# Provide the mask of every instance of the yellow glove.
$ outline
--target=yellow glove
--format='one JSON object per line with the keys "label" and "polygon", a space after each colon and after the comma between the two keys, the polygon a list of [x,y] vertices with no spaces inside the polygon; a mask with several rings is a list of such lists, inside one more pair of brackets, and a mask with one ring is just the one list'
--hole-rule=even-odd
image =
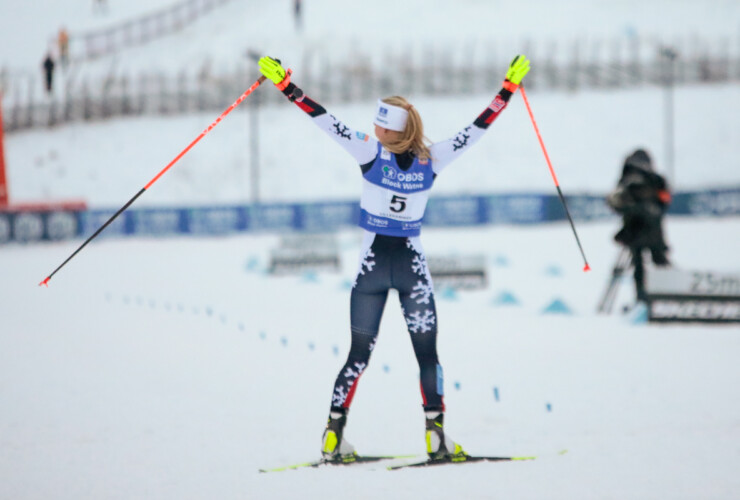
{"label": "yellow glove", "polygon": [[523,55],[517,55],[512,61],[506,74],[506,79],[504,83],[504,88],[514,93],[524,77],[530,71],[530,61]]}
{"label": "yellow glove", "polygon": [[276,86],[282,90],[287,86],[290,80],[290,70],[286,71],[281,65],[279,60],[274,59],[270,57],[261,57],[258,62],[261,73],[267,78],[271,80]]}

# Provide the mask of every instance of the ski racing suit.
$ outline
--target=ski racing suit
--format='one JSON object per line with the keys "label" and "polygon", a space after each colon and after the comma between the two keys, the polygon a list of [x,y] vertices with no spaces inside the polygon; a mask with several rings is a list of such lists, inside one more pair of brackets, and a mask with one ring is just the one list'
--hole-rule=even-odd
{"label": "ski racing suit", "polygon": [[396,155],[385,149],[380,142],[366,134],[352,129],[330,114],[319,104],[308,97],[291,81],[282,92],[310,117],[312,121],[348,152],[359,165],[363,178],[360,225],[365,230],[358,269],[350,299],[351,345],[349,355],[335,382],[331,405],[331,412],[346,413],[350,406],[360,377],[367,366],[377,339],[381,318],[389,290],[394,287],[398,292],[403,313],[420,370],[420,382],[424,411],[444,411],[443,374],[436,349],[437,323],[433,287],[419,235],[430,189],[437,175],[478,140],[506,106],[512,94],[503,87],[493,100],[474,121],[451,138],[430,146],[431,159],[421,161],[411,151]]}

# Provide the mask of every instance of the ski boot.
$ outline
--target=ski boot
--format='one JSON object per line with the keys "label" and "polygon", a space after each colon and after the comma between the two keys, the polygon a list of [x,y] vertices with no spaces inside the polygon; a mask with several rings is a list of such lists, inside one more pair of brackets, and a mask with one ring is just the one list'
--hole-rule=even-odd
{"label": "ski boot", "polygon": [[331,411],[322,439],[322,458],[328,462],[338,462],[347,463],[355,461],[357,456],[354,447],[343,438],[343,430],[347,420],[347,414],[335,411]]}
{"label": "ski boot", "polygon": [[443,422],[444,414],[440,411],[425,411],[426,423],[426,438],[427,454],[431,460],[449,460],[454,462],[465,461],[468,456],[460,445],[456,443],[447,435],[443,432]]}

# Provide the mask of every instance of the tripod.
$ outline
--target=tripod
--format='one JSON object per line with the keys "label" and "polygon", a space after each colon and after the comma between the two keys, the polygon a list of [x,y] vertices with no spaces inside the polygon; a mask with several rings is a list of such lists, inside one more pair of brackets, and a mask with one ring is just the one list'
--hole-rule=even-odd
{"label": "tripod", "polygon": [[617,294],[618,286],[620,280],[624,273],[631,266],[631,254],[629,248],[622,246],[612,270],[612,274],[607,287],[601,300],[598,306],[597,312],[600,313],[610,314]]}

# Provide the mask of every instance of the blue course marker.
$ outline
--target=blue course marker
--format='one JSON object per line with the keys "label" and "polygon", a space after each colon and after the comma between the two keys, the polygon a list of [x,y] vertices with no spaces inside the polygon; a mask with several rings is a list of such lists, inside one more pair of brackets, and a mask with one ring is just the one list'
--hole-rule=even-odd
{"label": "blue course marker", "polygon": [[511,292],[504,290],[499,295],[494,298],[492,303],[495,305],[519,305],[520,303],[516,296]]}
{"label": "blue course marker", "polygon": [[444,287],[439,294],[440,298],[444,299],[445,300],[457,300],[458,297],[455,289],[451,287]]}
{"label": "blue course marker", "polygon": [[559,299],[555,299],[541,312],[544,314],[564,314],[569,315],[574,313],[563,301]]}

